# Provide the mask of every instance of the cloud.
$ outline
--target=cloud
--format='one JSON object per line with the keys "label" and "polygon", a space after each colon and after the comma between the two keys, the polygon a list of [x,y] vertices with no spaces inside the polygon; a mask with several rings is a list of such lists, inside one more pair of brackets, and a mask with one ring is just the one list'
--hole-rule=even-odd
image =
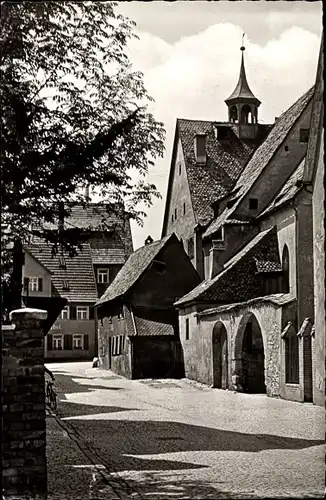
{"label": "cloud", "polygon": [[[238,79],[241,54],[239,48],[242,32],[242,27],[229,23],[222,23],[214,25],[199,33],[182,38],[174,43],[168,43],[157,36],[146,33],[139,33],[140,40],[130,43],[130,57],[134,64],[135,68],[143,71],[146,88],[155,101],[151,106],[151,110],[157,120],[164,122],[167,130],[165,159],[157,161],[156,167],[150,171],[149,180],[155,183],[163,196],[163,200],[157,201],[149,211],[143,228],[133,225],[133,231],[135,248],[141,246],[149,233],[155,239],[159,239],[162,223],[176,118],[186,118],[216,120],[227,120],[227,108],[224,101],[233,91]],[[301,27],[292,26],[262,45],[246,37],[245,62],[249,84],[253,91],[262,102],[259,111],[259,120],[264,123],[270,123],[286,109],[314,83],[320,40],[317,35]]]}

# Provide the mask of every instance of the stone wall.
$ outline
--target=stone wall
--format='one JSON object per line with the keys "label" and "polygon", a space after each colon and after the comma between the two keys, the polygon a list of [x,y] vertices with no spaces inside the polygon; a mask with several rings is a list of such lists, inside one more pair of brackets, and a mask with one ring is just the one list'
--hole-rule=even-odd
{"label": "stone wall", "polygon": [[[251,305],[246,304],[230,309],[226,305],[224,312],[221,307],[219,312],[206,312],[198,317],[195,307],[180,310],[179,319],[180,340],[182,344],[186,377],[209,385],[213,385],[213,330],[216,323],[220,322],[226,327],[228,347],[228,389],[233,390],[236,383],[234,378],[237,374],[238,366],[237,360],[241,359],[241,338],[246,324],[250,317],[254,315],[260,327],[263,340],[265,360],[264,364],[266,391],[269,396],[280,396],[280,357],[281,307],[272,303],[253,301]],[[185,326],[187,318],[189,322],[189,339],[186,338]]]}
{"label": "stone wall", "polygon": [[2,326],[2,425],[2,481],[4,493],[23,494],[35,493],[42,494],[42,498],[46,498],[46,432],[44,370],[44,336],[41,323],[47,316],[47,312],[33,309],[22,309],[11,312],[10,317],[12,325]]}

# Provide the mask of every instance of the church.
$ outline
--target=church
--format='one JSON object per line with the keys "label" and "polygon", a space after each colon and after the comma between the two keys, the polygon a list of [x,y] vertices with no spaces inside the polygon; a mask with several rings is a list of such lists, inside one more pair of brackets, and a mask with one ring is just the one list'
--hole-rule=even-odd
{"label": "church", "polygon": [[322,182],[324,173],[323,150],[323,51],[321,46],[315,86],[308,90],[273,123],[268,125],[259,123],[259,100],[250,89],[245,72],[245,47],[241,47],[240,76],[234,91],[225,101],[228,111],[228,122],[177,119],[161,238],[173,233],[177,235],[202,281],[199,285],[175,302],[179,317],[179,331],[186,377],[223,389],[252,393],[265,393],[270,396],[324,405],[325,324],[323,275],[324,271],[324,216]]}

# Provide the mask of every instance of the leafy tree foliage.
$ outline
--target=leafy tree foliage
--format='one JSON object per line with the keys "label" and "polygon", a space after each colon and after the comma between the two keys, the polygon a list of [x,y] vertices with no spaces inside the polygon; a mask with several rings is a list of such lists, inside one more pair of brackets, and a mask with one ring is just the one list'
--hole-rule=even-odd
{"label": "leafy tree foliage", "polygon": [[[147,109],[150,100],[143,83],[142,74],[133,70],[126,54],[128,39],[137,36],[133,33],[134,23],[116,12],[117,4],[109,2],[14,1],[1,3],[1,106],[2,110],[1,159],[1,197],[2,209],[1,222],[9,242],[18,238],[26,241],[32,234],[44,237],[55,245],[59,236],[57,231],[44,230],[44,223],[56,223],[60,202],[64,204],[64,215],[68,216],[73,205],[87,204],[84,192],[86,186],[101,189],[102,202],[124,200],[127,213],[139,222],[144,214],[139,208],[141,201],[150,206],[153,196],[159,196],[154,185],[146,183],[145,175],[155,159],[163,154],[164,134],[163,124],[157,122]],[[60,232],[61,243],[72,250],[80,239],[80,235]]]}

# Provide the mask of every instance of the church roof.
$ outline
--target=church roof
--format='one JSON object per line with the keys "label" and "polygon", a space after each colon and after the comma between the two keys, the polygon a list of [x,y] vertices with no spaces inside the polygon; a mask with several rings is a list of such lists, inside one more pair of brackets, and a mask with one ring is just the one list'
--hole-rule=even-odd
{"label": "church roof", "polygon": [[244,62],[244,47],[241,47],[242,53],[241,60],[241,64],[239,78],[237,85],[233,92],[229,97],[229,98],[225,100],[226,104],[231,104],[237,102],[242,102],[247,101],[245,102],[253,103],[259,106],[261,102],[255,97],[250,88],[247,80]]}
{"label": "church roof", "polygon": [[202,303],[224,303],[241,302],[261,295],[261,284],[257,262],[269,263],[269,272],[281,269],[280,268],[277,237],[275,227],[272,227],[258,234],[242,249],[223,265],[224,268],[218,275],[211,279],[207,279],[174,304],[178,306],[195,301]]}
{"label": "church roof", "polygon": [[[270,126],[261,126],[261,132],[255,141],[247,141],[239,139],[235,133],[230,123],[218,123],[211,121],[177,119],[176,138],[180,137],[193,208],[196,222],[203,225],[208,224],[214,215],[211,204],[229,193],[258,144],[265,138]],[[207,161],[206,165],[198,165],[195,158],[194,143],[195,135],[206,134]],[[214,127],[219,125],[228,131],[225,139],[216,139]],[[172,177],[170,172],[169,189],[171,189]]]}
{"label": "church roof", "polygon": [[289,201],[293,199],[296,195],[302,188],[302,183],[303,179],[305,162],[305,157],[299,165],[290,178],[286,182],[279,192],[275,196],[267,207],[259,216],[261,217],[282,206]]}
{"label": "church roof", "polygon": [[227,208],[209,226],[203,236],[204,238],[210,236],[222,226],[225,222],[235,211],[241,201],[267,166],[277,150],[281,145],[295,123],[311,100],[314,92],[314,86],[302,96],[287,110],[278,118],[274,126],[263,143],[259,146],[253,154],[250,160],[240,175],[233,189],[235,203],[231,208]]}

